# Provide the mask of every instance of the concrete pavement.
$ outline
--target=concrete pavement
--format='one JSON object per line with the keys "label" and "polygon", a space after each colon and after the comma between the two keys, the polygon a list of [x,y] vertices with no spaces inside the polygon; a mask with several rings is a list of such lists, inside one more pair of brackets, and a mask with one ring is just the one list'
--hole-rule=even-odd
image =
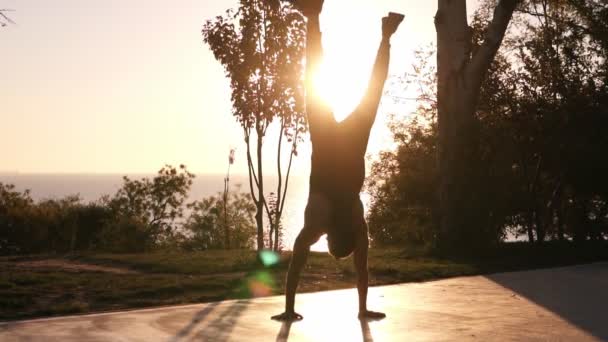
{"label": "concrete pavement", "polygon": [[356,318],[357,298],[355,289],[297,295],[296,310],[304,316],[304,320],[290,324],[271,321],[270,316],[283,311],[283,297],[274,297],[122,312],[5,323],[0,325],[0,341],[265,341],[367,341],[608,341],[608,263],[470,277],[464,277],[438,281],[371,288],[368,301],[370,309],[384,312],[388,315],[383,321],[361,322]]}

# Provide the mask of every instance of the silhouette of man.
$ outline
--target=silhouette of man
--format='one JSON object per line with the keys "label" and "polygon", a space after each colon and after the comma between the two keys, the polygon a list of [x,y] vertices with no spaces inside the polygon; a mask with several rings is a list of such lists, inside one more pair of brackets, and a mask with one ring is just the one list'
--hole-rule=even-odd
{"label": "silhouette of man", "polygon": [[286,321],[303,319],[294,309],[295,295],[300,275],[308,257],[310,248],[323,234],[327,234],[329,251],[335,258],[345,258],[354,253],[354,263],[357,273],[357,285],[359,300],[359,318],[384,318],[385,314],[367,310],[368,272],[367,264],[368,248],[368,234],[362,203],[359,196],[365,179],[365,156],[370,132],[376,116],[388,72],[390,53],[390,40],[405,16],[391,12],[382,21],[382,38],[367,91],[359,105],[349,117],[340,123],[335,120],[331,111],[318,96],[311,81],[322,60],[322,41],[319,18],[324,0],[298,0],[295,4],[307,19],[307,34],[306,99],[307,113],[312,144],[312,152],[309,199],[305,211],[305,225],[296,239],[286,281],[286,308],[284,313],[271,318]]}

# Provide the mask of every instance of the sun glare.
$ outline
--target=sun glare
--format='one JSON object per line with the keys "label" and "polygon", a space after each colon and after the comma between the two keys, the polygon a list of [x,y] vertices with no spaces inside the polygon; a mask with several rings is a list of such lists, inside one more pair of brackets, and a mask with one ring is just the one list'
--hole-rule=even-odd
{"label": "sun glare", "polygon": [[369,29],[369,25],[361,25],[366,18],[362,10],[350,13],[348,18],[343,18],[341,11],[335,14],[331,13],[326,17],[322,28],[323,32],[324,58],[322,63],[313,80],[315,88],[321,100],[325,101],[333,110],[335,118],[339,121],[344,120],[354,109],[358,104],[366,89],[377,48],[379,30]]}
{"label": "sun glare", "polygon": [[313,82],[321,100],[327,103],[333,109],[334,115],[337,121],[342,121],[352,112],[359,102],[364,91],[365,83],[355,72],[347,70],[356,68],[355,63],[336,63],[326,59],[320,71],[316,73]]}

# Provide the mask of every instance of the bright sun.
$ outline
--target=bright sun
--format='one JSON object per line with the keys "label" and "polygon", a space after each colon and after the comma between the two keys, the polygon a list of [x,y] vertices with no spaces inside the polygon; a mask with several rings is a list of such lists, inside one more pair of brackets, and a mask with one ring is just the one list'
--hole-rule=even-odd
{"label": "bright sun", "polygon": [[350,63],[334,63],[326,59],[321,68],[314,78],[314,85],[321,99],[327,103],[332,108],[337,121],[342,121],[351,113],[358,104],[362,96],[365,89],[365,80],[351,71],[355,66]]}
{"label": "bright sun", "polygon": [[351,12],[348,22],[339,17],[330,14],[322,27],[323,32],[324,58],[321,66],[314,79],[314,85],[321,99],[331,106],[337,120],[341,121],[349,115],[359,103],[366,89],[379,41],[379,30],[365,29],[353,24],[365,17],[363,12],[360,18]]}

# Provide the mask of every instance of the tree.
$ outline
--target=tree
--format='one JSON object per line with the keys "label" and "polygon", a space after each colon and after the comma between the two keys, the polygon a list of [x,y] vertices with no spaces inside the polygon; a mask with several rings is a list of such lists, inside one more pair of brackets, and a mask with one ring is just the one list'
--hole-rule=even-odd
{"label": "tree", "polygon": [[0,254],[4,255],[11,254],[31,252],[32,240],[37,240],[35,232],[28,219],[31,213],[34,202],[28,190],[22,192],[16,191],[14,185],[0,183]]}
{"label": "tree", "polygon": [[[265,211],[270,221],[270,242],[274,234],[275,243],[270,248],[278,246],[277,238],[288,185],[292,159],[297,153],[297,146],[306,130],[306,124],[304,112],[303,68],[305,28],[302,16],[291,4],[274,0],[270,1],[254,0],[239,0],[239,7],[236,11],[228,10],[225,15],[206,22],[202,31],[204,40],[210,47],[215,57],[223,66],[231,82],[233,113],[243,130],[248,166],[250,194],[256,206],[257,246],[258,250],[264,249],[264,227],[263,216]],[[275,120],[279,121],[278,141],[276,155],[277,162],[278,184],[276,193],[279,210],[272,211],[266,199],[264,184],[263,155],[264,140],[271,125]],[[282,164],[284,139],[289,143],[288,167],[285,172]],[[252,150],[255,149],[255,162]]]}
{"label": "tree", "polygon": [[[242,193],[237,187],[236,191],[231,191],[227,197],[223,193],[216,196],[212,196],[188,205],[191,213],[184,225],[184,228],[189,237],[185,247],[190,250],[225,249],[230,248],[245,249],[253,247],[256,233],[255,219],[254,215],[256,211],[255,205],[248,194]],[[231,235],[230,246],[227,246],[225,238],[226,222],[230,222],[231,228]],[[226,220],[224,215],[227,215],[228,220]]]}
{"label": "tree", "polygon": [[493,18],[489,24],[482,44],[473,52],[472,31],[467,22],[466,0],[438,0],[438,10],[435,19],[437,33],[438,103],[438,166],[439,188],[439,229],[437,237],[437,246],[444,251],[456,251],[471,247],[482,247],[485,243],[476,232],[488,214],[480,210],[479,205],[484,201],[474,190],[474,184],[478,170],[473,168],[479,156],[478,132],[479,128],[475,113],[483,80],[501,44],[513,13],[519,0],[500,0],[495,8]]}
{"label": "tree", "polygon": [[[530,1],[523,4],[514,18],[515,28],[510,31],[503,50],[497,53],[482,84],[475,114],[478,138],[474,148],[478,154],[469,166],[475,172],[469,190],[484,200],[475,205],[485,218],[473,232],[480,241],[502,241],[507,236],[527,235],[530,242],[541,243],[549,239],[600,240],[608,237],[608,182],[604,176],[608,171],[608,139],[604,131],[608,124],[608,83],[604,77],[605,63],[602,52],[588,34],[569,23],[577,17],[576,10],[562,2],[546,1]],[[428,162],[438,141],[434,118],[436,114],[436,97],[428,89],[435,79],[424,67],[429,64],[423,60],[414,67],[414,80],[421,84],[418,110],[412,122],[394,121],[391,126],[397,145],[396,150],[384,152],[380,161],[374,163],[369,182],[372,198],[369,220],[370,232],[376,244],[411,243],[426,243],[433,228],[428,219],[435,211],[433,200],[435,167]],[[471,23],[473,54],[483,42],[489,14],[484,7],[494,6],[494,1],[488,0],[480,12],[476,13]]]}
{"label": "tree", "polygon": [[[109,227],[105,232],[104,241],[106,245],[120,245],[113,239],[121,239],[129,249],[143,250],[151,248],[171,239],[176,230],[175,221],[183,216],[184,204],[191,186],[194,175],[187,171],[186,166],[180,165],[179,169],[166,164],[153,179],[143,178],[139,180],[131,180],[128,176],[123,177],[123,185],[112,198],[107,199],[107,206],[111,209],[114,219],[108,223]],[[133,239],[126,239],[129,235]]]}
{"label": "tree", "polygon": [[[601,151],[606,148],[607,141],[602,128],[607,126],[607,88],[605,46],[600,38],[608,22],[608,11],[596,1],[557,1],[535,0],[526,2],[519,11],[518,36],[511,45],[516,49],[520,67],[518,72],[519,86],[518,102],[538,128],[534,135],[534,143],[529,149],[536,157],[537,190],[528,217],[528,225],[534,228],[537,242],[541,243],[547,237],[556,236],[560,239],[574,235],[576,239],[583,239],[596,234],[587,229],[596,223],[581,218],[594,217],[594,221],[604,220],[603,205],[606,200],[606,181],[594,175],[607,172],[608,162]],[[532,242],[533,237],[529,228],[528,233]],[[574,229],[572,222],[579,222]]]}

